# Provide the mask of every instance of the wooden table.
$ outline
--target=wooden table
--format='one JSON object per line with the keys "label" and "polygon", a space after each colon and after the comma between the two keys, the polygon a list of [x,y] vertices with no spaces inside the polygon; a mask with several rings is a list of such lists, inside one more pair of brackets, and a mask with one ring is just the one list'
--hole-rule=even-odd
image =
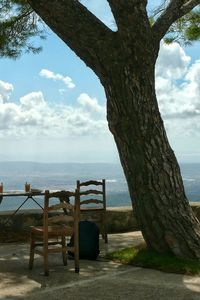
{"label": "wooden table", "polygon": [[[19,207],[11,214],[9,218],[15,215],[26,202],[30,199],[34,201],[43,211],[45,209],[36,201],[35,197],[38,196],[43,196],[45,195],[45,191],[39,190],[32,190],[28,192],[17,190],[19,191],[6,191],[2,193],[0,193],[0,205],[4,197],[17,197],[22,196],[26,197],[25,199]],[[70,201],[68,197],[66,198],[62,198],[61,196],[60,201],[60,202],[65,203],[63,202],[70,203]],[[67,211],[64,207],[63,209],[66,214],[67,214]],[[59,190],[51,190],[51,192],[56,192]],[[8,221],[4,223],[5,224],[9,223],[8,222]]]}
{"label": "wooden table", "polygon": [[17,190],[19,191],[6,191],[2,193],[0,193],[0,205],[3,200],[4,197],[15,197],[24,196],[25,198],[25,199],[19,207],[12,213],[10,217],[14,216],[26,202],[30,199],[33,200],[43,211],[43,207],[36,201],[35,196],[41,196],[45,194],[45,192],[43,191],[32,191],[28,192],[22,191]]}

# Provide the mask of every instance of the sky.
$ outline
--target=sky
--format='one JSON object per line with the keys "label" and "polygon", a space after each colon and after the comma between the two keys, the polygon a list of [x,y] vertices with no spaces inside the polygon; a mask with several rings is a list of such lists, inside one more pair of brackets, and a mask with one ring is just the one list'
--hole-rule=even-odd
{"label": "sky", "polygon": [[[18,60],[0,59],[0,161],[27,161],[50,162],[106,162],[115,163],[119,162],[118,153],[112,136],[108,129],[106,117],[106,99],[103,87],[97,77],[56,35],[49,30],[46,41],[35,41],[43,47],[42,53],[36,55],[30,54],[24,54]],[[199,41],[188,47],[183,47],[176,43],[167,46],[162,41],[156,67],[156,90],[159,106],[170,143],[177,157],[180,162],[200,162],[200,60]],[[106,0],[85,0],[81,2],[86,6],[109,27],[115,30],[114,21]]]}

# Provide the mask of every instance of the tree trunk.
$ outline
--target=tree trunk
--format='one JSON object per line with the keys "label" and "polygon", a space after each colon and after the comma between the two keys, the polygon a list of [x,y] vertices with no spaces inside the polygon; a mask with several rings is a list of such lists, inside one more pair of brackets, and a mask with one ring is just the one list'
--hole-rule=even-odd
{"label": "tree trunk", "polygon": [[[148,247],[160,252],[171,251],[179,257],[196,258],[200,260],[200,223],[195,217],[186,198],[179,167],[177,161],[168,141],[158,107],[155,92],[154,70],[160,41],[167,29],[180,15],[180,8],[184,1],[172,1],[171,5],[164,15],[159,18],[152,28],[150,24],[146,10],[147,0],[135,1],[131,0],[121,1],[108,0],[117,24],[118,32],[113,32],[88,11],[79,1],[67,0],[54,0],[50,1],[40,0],[27,0],[33,8],[59,37],[96,73],[104,86],[107,98],[107,114],[108,124],[116,142],[122,166],[124,170],[137,219]],[[187,7],[192,3],[195,7],[195,1],[188,1]]]}
{"label": "tree trunk", "polygon": [[186,197],[179,167],[174,153],[169,144],[157,104],[155,92],[154,71],[154,66],[153,59],[150,59],[151,63],[145,65],[143,71],[142,60],[137,55],[137,64],[139,59],[140,71],[136,73],[136,69],[131,66],[118,63],[116,68],[108,68],[110,75],[105,77],[110,80],[102,81],[107,97],[107,116],[109,127],[115,139],[128,185],[133,207],[136,213],[137,220],[142,232],[148,247],[160,252],[165,252],[169,250],[179,257],[192,258],[200,259],[200,224],[194,215]]}

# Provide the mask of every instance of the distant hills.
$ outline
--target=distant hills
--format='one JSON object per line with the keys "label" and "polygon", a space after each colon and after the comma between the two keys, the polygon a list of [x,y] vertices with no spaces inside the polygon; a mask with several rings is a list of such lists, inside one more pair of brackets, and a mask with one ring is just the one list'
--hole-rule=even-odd
{"label": "distant hills", "polygon": [[119,164],[99,163],[47,163],[31,162],[15,161],[13,162],[0,162],[0,174],[2,173],[17,172],[36,172],[34,171],[43,172],[54,172],[56,171],[60,173],[65,173],[76,174],[80,172],[86,174],[84,173],[101,174],[112,174],[116,172],[118,174],[123,174],[123,172],[122,168]]}
{"label": "distant hills", "polygon": [[[122,168],[120,164],[106,163],[49,163],[27,162],[16,161],[14,162],[0,162],[0,182],[2,181],[6,190],[23,189],[26,181],[31,183],[31,187],[45,189],[61,189],[74,188],[78,179],[83,180],[96,179],[96,180],[104,178],[107,180],[106,189],[110,199],[113,201],[112,205],[117,206],[121,203],[123,203],[123,205],[130,204],[130,200],[126,180]],[[180,165],[186,193],[190,201],[200,201],[200,164],[183,163]]]}

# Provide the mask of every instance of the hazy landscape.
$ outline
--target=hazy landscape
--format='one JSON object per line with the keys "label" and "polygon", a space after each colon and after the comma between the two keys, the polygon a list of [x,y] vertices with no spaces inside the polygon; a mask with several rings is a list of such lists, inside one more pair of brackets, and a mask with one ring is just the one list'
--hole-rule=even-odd
{"label": "hazy landscape", "polygon": [[[26,181],[31,184],[31,188],[46,189],[74,189],[76,184],[76,179],[85,180],[106,178],[107,202],[107,206],[116,206],[131,205],[130,199],[126,182],[121,166],[119,164],[95,163],[90,164],[78,163],[47,163],[25,162],[0,162],[0,180],[4,185],[4,191],[15,190],[23,190]],[[187,195],[190,201],[200,201],[200,164],[181,164],[181,170]],[[0,206],[1,210],[13,209],[25,199],[15,198],[4,198]],[[31,208],[35,207],[34,202],[28,201],[26,206],[23,208]]]}

